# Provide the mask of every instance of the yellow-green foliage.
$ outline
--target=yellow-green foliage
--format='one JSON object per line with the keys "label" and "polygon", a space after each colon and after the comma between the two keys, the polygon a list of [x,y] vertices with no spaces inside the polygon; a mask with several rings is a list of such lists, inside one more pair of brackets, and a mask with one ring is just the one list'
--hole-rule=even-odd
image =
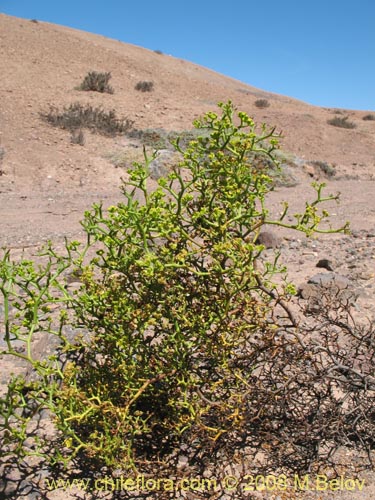
{"label": "yellow-green foliage", "polygon": [[[220,105],[221,115],[211,112],[195,124],[203,133],[181,152],[182,159],[167,177],[159,179],[157,190],[149,191],[149,157],[144,165],[136,164],[123,188],[124,201],[106,211],[98,204],[86,213],[83,223],[89,246],[79,254],[77,243],[69,244],[67,257],[58,257],[50,247],[46,253],[50,263],[41,280],[37,271],[14,269],[7,260],[3,261],[0,288],[6,304],[14,300],[15,286],[24,290],[19,309],[26,319],[22,327],[10,326],[10,317],[6,315],[8,353],[20,356],[13,348],[11,338],[25,339],[28,347],[34,333],[41,329],[60,339],[60,349],[42,366],[28,354],[27,359],[40,376],[33,384],[23,382],[23,393],[38,400],[37,411],[46,406],[54,417],[65,446],[55,450],[59,461],[81,453],[113,468],[138,468],[147,463],[159,463],[184,444],[207,451],[213,442],[220,446],[233,436],[246,435],[251,424],[250,413],[257,338],[273,339],[278,326],[272,315],[272,310],[295,290],[289,285],[277,288],[272,279],[275,273],[283,273],[275,259],[261,266],[260,261],[264,247],[256,243],[261,227],[271,224],[288,227],[310,234],[321,230],[319,224],[328,214],[319,212],[319,203],[336,197],[322,198],[322,186],[316,186],[317,198],[290,223],[286,222],[287,204],[279,219],[270,218],[266,201],[273,184],[266,168],[258,169],[250,162],[255,153],[271,160],[279,142],[273,129],[261,128],[258,132],[252,119],[228,103]],[[62,274],[69,265],[79,273],[82,286],[73,295],[62,283]],[[63,312],[56,327],[42,321],[51,304],[59,303]],[[79,327],[85,335],[74,342],[64,336],[64,323]],[[7,446],[24,437],[16,432],[17,425],[10,425],[7,419]],[[93,259],[85,257],[87,248],[97,253]],[[3,418],[8,404],[4,398],[0,408]],[[20,394],[12,385],[9,392]]]}

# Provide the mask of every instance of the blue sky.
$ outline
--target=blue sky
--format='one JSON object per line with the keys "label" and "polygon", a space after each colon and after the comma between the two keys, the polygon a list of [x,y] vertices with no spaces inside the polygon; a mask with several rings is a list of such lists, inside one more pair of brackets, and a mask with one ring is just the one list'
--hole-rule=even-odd
{"label": "blue sky", "polygon": [[61,0],[0,0],[0,12],[24,18],[51,22],[95,33],[165,53],[194,62],[262,89],[294,97],[318,106],[365,110],[375,110],[375,0],[369,0],[245,0],[235,0],[223,2],[219,0],[191,0],[187,1],[171,0]]}

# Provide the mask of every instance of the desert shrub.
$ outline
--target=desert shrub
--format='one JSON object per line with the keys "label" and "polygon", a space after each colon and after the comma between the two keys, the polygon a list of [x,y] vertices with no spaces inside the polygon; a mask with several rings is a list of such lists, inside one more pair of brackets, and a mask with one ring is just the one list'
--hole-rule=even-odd
{"label": "desert shrub", "polygon": [[173,143],[177,140],[181,148],[186,148],[191,141],[195,139],[200,135],[204,134],[204,131],[200,131],[195,129],[183,131],[168,131],[161,128],[155,129],[133,129],[129,131],[128,136],[138,140],[145,146],[156,150],[165,149],[174,149]]}
{"label": "desert shrub", "polygon": [[[198,129],[208,132],[190,143],[184,151],[175,144],[183,158],[167,177],[159,179],[157,189],[149,190],[149,166],[152,159],[146,156],[145,166],[137,163],[123,187],[124,201],[107,209],[95,204],[82,221],[88,243],[81,251],[77,242],[68,243],[65,256],[58,255],[50,245],[44,252],[46,263],[38,268],[29,262],[11,263],[8,251],[0,262],[0,290],[4,302],[5,353],[28,361],[34,373],[33,379],[12,378],[7,395],[0,399],[1,426],[4,438],[3,455],[44,452],[41,436],[30,428],[31,417],[48,408],[61,435],[53,450],[55,462],[80,457],[112,470],[178,477],[194,474],[224,475],[229,463],[238,464],[235,474],[276,471],[311,471],[341,445],[368,450],[374,445],[374,366],[373,331],[353,327],[349,310],[333,299],[334,308],[323,311],[319,319],[306,315],[306,322],[298,322],[289,303],[296,294],[276,256],[266,258],[263,245],[256,244],[260,230],[266,225],[277,225],[307,233],[336,231],[323,225],[329,214],[319,206],[337,196],[323,196],[323,185],[315,185],[316,197],[302,212],[289,217],[288,204],[275,220],[268,214],[268,195],[273,185],[267,169],[252,166],[254,153],[272,158],[277,147],[277,135],[264,125],[260,131],[245,113],[235,113],[231,103],[220,104],[221,114],[209,113],[195,123]],[[58,343],[53,355],[40,360],[33,359],[31,344],[37,331]],[[69,269],[78,275],[82,285],[74,291],[67,286],[64,276]],[[82,333],[68,336],[68,326]],[[52,316],[57,304],[61,314]],[[154,498],[167,498],[163,491]],[[52,452],[49,438],[48,457]],[[176,498],[174,490],[168,498]]]}
{"label": "desert shrub", "polygon": [[352,129],[356,128],[356,124],[353,122],[348,121],[349,116],[341,117],[337,116],[333,118],[328,120],[327,119],[327,123],[336,127],[344,128],[348,129]]}
{"label": "desert shrub", "polygon": [[118,118],[114,110],[106,111],[99,107],[94,107],[90,105],[83,105],[79,103],[74,103],[68,107],[64,107],[62,111],[52,106],[48,112],[40,114],[41,118],[53,126],[68,130],[73,133],[82,128],[86,128],[96,133],[108,136],[113,136],[126,133],[133,127],[133,121],[127,118]]}
{"label": "desert shrub", "polygon": [[135,85],[135,89],[142,92],[149,92],[153,91],[154,87],[154,82],[152,81],[140,81]]}
{"label": "desert shrub", "polygon": [[364,116],[363,117],[362,119],[366,121],[374,121],[375,119],[375,115],[373,114],[368,114]]}
{"label": "desert shrub", "polygon": [[266,99],[259,99],[254,102],[254,105],[259,108],[266,108],[270,106],[270,104],[268,100]]}
{"label": "desert shrub", "polygon": [[168,133],[168,140],[171,145],[175,148],[177,143],[178,148],[186,149],[192,141],[198,140],[198,137],[204,138],[208,138],[209,135],[207,129],[201,129],[197,128],[189,130],[176,131],[172,131]]}
{"label": "desert shrub", "polygon": [[83,81],[78,88],[79,90],[88,91],[94,91],[102,93],[108,93],[113,94],[113,88],[109,85],[109,81],[111,78],[111,72],[104,72],[106,73],[93,71],[88,73],[85,77]]}
{"label": "desert shrub", "polygon": [[73,144],[77,144],[83,146],[85,143],[85,139],[83,131],[80,129],[72,132],[71,137],[71,143]]}
{"label": "desert shrub", "polygon": [[161,50],[157,49],[153,51],[155,52],[155,53],[159,55],[163,55],[163,52]]}
{"label": "desert shrub", "polygon": [[156,129],[132,129],[127,135],[131,138],[139,140],[144,146],[152,148],[157,150],[160,149],[164,149],[170,146],[168,139],[168,133],[165,129],[160,128]]}

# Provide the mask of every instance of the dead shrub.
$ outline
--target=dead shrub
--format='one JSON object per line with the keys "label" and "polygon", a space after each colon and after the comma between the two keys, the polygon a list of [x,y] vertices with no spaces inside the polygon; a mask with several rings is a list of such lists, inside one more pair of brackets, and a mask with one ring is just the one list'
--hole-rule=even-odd
{"label": "dead shrub", "polygon": [[94,91],[102,93],[106,93],[113,94],[114,92],[113,88],[109,85],[109,81],[111,78],[111,72],[104,72],[106,73],[101,72],[91,71],[85,77],[81,84],[78,88],[79,90],[88,91]]}
{"label": "dead shrub", "polygon": [[343,128],[349,129],[353,129],[356,128],[356,124],[354,122],[348,121],[349,117],[348,116],[342,117],[337,116],[333,118],[328,120],[327,119],[327,123],[333,126]]}
{"label": "dead shrub", "polygon": [[107,136],[113,136],[126,133],[132,128],[134,122],[128,118],[118,118],[114,110],[106,111],[99,107],[94,107],[90,105],[83,105],[79,103],[74,103],[62,110],[52,107],[48,112],[40,114],[41,118],[53,126],[68,130],[73,133],[79,129],[86,128],[94,132]]}
{"label": "dead shrub", "polygon": [[259,99],[254,102],[254,104],[255,106],[262,109],[262,108],[266,108],[270,106],[270,104],[268,100],[266,99]]}

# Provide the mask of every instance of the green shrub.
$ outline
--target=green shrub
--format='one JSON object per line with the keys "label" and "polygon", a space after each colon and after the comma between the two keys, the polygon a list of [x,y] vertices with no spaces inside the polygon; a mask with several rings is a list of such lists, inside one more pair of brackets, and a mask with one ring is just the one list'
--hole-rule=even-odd
{"label": "green shrub", "polygon": [[[31,263],[11,264],[8,251],[0,264],[0,291],[3,295],[6,354],[26,360],[36,374],[32,381],[12,379],[7,396],[0,400],[0,414],[5,438],[3,453],[26,453],[32,442],[31,453],[44,453],[39,434],[27,432],[31,419],[18,411],[23,408],[36,414],[48,407],[61,436],[54,449],[54,460],[84,456],[86,466],[92,459],[114,471],[135,471],[174,477],[207,470],[213,477],[236,460],[247,470],[306,470],[344,443],[367,446],[372,435],[373,368],[365,351],[373,345],[335,316],[339,307],[315,329],[298,322],[288,304],[295,292],[276,256],[266,257],[263,246],[256,243],[261,229],[267,225],[277,225],[307,233],[336,231],[320,226],[329,216],[319,205],[338,196],[322,196],[323,185],[316,185],[316,199],[306,205],[305,211],[290,218],[287,203],[278,219],[271,218],[267,205],[272,182],[267,170],[252,166],[254,153],[271,159],[277,147],[277,135],[265,126],[258,132],[252,119],[229,104],[220,104],[221,116],[211,112],[194,124],[206,133],[190,143],[186,150],[178,149],[183,158],[168,177],[159,179],[157,188],[149,190],[149,166],[152,159],[146,156],[145,166],[137,163],[123,187],[124,201],[105,210],[98,204],[86,213],[82,224],[87,236],[87,246],[80,251],[78,242],[68,243],[66,256],[59,256],[50,245],[43,254],[47,261],[39,270]],[[34,360],[30,346],[36,331],[48,335],[59,343],[54,355],[41,360]],[[339,347],[339,329],[359,342],[359,358],[345,342],[345,350]],[[70,290],[63,278],[68,270],[80,278],[80,289]],[[70,339],[65,330],[69,325],[82,333]],[[15,348],[14,341],[25,343],[25,352]],[[261,453],[264,465],[253,459]],[[62,313],[52,316],[57,304]]]}
{"label": "green shrub", "polygon": [[81,84],[78,88],[79,90],[88,91],[94,91],[102,93],[106,93],[113,94],[113,88],[109,85],[109,81],[111,78],[111,72],[105,72],[107,73],[92,71],[87,74]]}
{"label": "green shrub", "polygon": [[49,112],[40,114],[41,118],[53,126],[68,130],[75,133],[78,129],[86,128],[96,133],[108,136],[113,136],[126,133],[132,129],[133,121],[127,118],[117,118],[115,110],[106,111],[99,107],[94,107],[90,105],[83,105],[79,103],[74,103],[68,107],[64,107],[62,111],[58,110],[57,108],[51,107]]}
{"label": "green shrub", "polygon": [[352,129],[356,128],[356,124],[352,122],[348,121],[349,116],[341,117],[336,116],[334,118],[327,120],[327,123],[336,127],[344,128],[348,129]]}
{"label": "green shrub", "polygon": [[140,81],[135,85],[135,89],[142,92],[149,92],[153,91],[154,87],[154,82],[152,81]]}
{"label": "green shrub", "polygon": [[266,108],[270,106],[270,104],[268,100],[266,99],[259,99],[254,102],[254,105],[259,108]]}

